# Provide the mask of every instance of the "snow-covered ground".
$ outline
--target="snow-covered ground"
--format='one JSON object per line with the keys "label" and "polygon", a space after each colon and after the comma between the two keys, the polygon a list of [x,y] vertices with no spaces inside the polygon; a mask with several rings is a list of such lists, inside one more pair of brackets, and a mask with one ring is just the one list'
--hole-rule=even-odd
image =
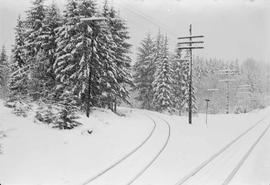
{"label": "snow-covered ground", "polygon": [[[129,184],[133,178],[137,179],[131,184],[142,185],[173,185],[201,163],[208,158],[249,127],[269,113],[269,108],[251,113],[238,115],[209,115],[208,120],[208,125],[205,125],[205,115],[201,114],[194,117],[194,125],[188,125],[186,117],[172,116],[147,111],[124,108],[118,109],[123,116],[119,116],[107,110],[99,109],[94,110],[89,119],[84,116],[79,120],[84,125],[71,130],[62,130],[52,129],[47,125],[34,123],[31,113],[27,118],[17,117],[12,114],[10,109],[4,107],[1,102],[0,109],[0,143],[1,147],[0,162],[0,185],[77,185],[84,184],[104,170],[108,169],[105,173],[89,183],[93,185],[120,185]],[[270,132],[267,132],[235,177],[231,184],[270,185],[270,146],[269,142]],[[120,163],[109,169],[110,165],[118,163],[119,159],[123,159]],[[122,158],[131,152],[136,151],[127,158]],[[92,134],[88,134],[87,130],[93,130]],[[165,150],[158,155],[163,146]],[[166,121],[170,124],[170,132]],[[135,150],[138,146],[142,147]]]}

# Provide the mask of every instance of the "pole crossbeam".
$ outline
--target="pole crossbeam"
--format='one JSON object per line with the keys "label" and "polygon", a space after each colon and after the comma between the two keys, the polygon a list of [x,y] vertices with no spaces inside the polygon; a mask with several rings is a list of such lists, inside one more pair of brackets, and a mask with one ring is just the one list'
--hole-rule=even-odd
{"label": "pole crossbeam", "polygon": [[224,70],[219,70],[217,74],[222,75],[238,75],[241,73],[239,71],[226,69]]}
{"label": "pole crossbeam", "polygon": [[225,79],[221,80],[218,81],[222,82],[228,82],[237,81],[234,79]]}
{"label": "pole crossbeam", "polygon": [[226,69],[222,69],[218,71],[221,71],[219,72],[223,71],[227,71],[232,72],[230,71],[237,72],[239,71],[237,70]]}
{"label": "pole crossbeam", "polygon": [[185,44],[191,44],[189,43],[194,44],[204,43],[204,41],[188,41],[184,42],[179,42],[178,45]]}
{"label": "pole crossbeam", "polygon": [[177,38],[180,39],[186,39],[199,38],[203,38],[205,36],[201,35],[195,36],[189,35],[191,36],[179,37]]}
{"label": "pole crossbeam", "polygon": [[219,89],[207,89],[207,91],[219,91]]}
{"label": "pole crossbeam", "polygon": [[190,47],[178,47],[178,49],[181,49],[179,50],[184,49],[204,49],[204,47],[200,47],[192,46]]}

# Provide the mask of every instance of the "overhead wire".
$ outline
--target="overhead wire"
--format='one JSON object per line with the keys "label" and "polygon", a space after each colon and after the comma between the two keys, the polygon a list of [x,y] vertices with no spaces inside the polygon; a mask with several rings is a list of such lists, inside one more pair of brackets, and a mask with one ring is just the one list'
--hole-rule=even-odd
{"label": "overhead wire", "polygon": [[[128,5],[125,5],[125,9],[123,10],[126,10],[131,13],[141,18],[155,26],[159,28],[159,29],[163,29],[169,37],[174,38],[174,39],[178,37],[177,34],[174,33],[174,32],[170,30],[166,27],[165,27],[164,23],[163,26],[161,23],[157,23],[157,21],[153,20],[154,19],[149,17],[151,16],[148,16],[145,14],[141,12],[140,13],[137,9],[136,11],[129,8]],[[167,34],[169,33],[170,35]]]}

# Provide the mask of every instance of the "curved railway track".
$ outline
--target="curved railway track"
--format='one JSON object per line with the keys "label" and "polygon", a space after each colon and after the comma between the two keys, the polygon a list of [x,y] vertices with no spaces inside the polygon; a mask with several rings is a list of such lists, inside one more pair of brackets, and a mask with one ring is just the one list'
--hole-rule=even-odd
{"label": "curved railway track", "polygon": [[[226,145],[213,155],[199,165],[195,168],[189,173],[179,180],[175,185],[181,185],[185,184],[191,180],[198,174],[207,166],[211,164],[217,158],[223,154],[237,142],[253,130],[259,125],[268,117],[270,117],[267,115],[265,116],[250,127]],[[260,137],[256,137],[256,140],[245,154],[240,160],[239,162],[231,172],[225,179],[222,185],[228,185],[234,176],[240,168],[247,158],[252,151],[261,139],[265,133],[266,133],[270,126],[270,122],[264,130],[263,128],[263,130],[259,136]]]}
{"label": "curved railway track", "polygon": [[[123,163],[124,163],[125,160],[132,156],[149,141],[155,131],[156,131],[157,125],[156,121],[154,120],[152,116],[142,113],[152,121],[153,125],[152,129],[148,136],[144,139],[142,143],[129,152],[120,159],[109,166],[105,169],[99,172],[95,175],[86,180],[85,182],[80,185],[85,185],[89,184],[93,182],[100,177],[101,177],[114,168],[119,165]],[[171,127],[169,123],[165,120],[157,116],[153,116],[163,121],[166,125],[168,129],[168,134],[165,141],[162,145],[162,146],[152,159],[138,172],[126,183],[124,184],[126,185],[130,185],[134,183],[146,170],[152,166],[152,165],[158,158],[165,149],[167,147],[169,140],[171,136]]]}
{"label": "curved railway track", "polygon": [[[152,166],[152,165],[158,158],[165,149],[167,147],[169,140],[171,136],[171,127],[169,123],[164,119],[158,116],[155,117],[157,117],[162,120],[163,120],[163,122],[167,125],[168,129],[168,134],[166,139],[162,147],[150,162],[138,173],[134,176],[135,177],[131,179],[126,185],[130,185],[134,183],[146,170]],[[152,117],[151,119],[154,121]]]}
{"label": "curved railway track", "polygon": [[144,146],[147,142],[152,136],[156,128],[156,123],[151,117],[147,116],[153,123],[153,126],[150,132],[146,138],[136,147],[132,150],[126,154],[121,158],[106,168],[96,174],[88,179],[83,183],[80,185],[86,185],[92,182],[109,171],[121,163],[128,158],[137,151]]}
{"label": "curved railway track", "polygon": [[[148,170],[164,151],[168,144],[171,136],[171,127],[169,123],[164,119],[158,116],[157,114],[150,113],[145,115],[147,117],[153,122],[153,127],[151,131],[141,144],[136,147],[131,151],[125,155],[120,159],[108,167],[87,180],[81,185],[87,185],[111,170],[115,167],[124,162],[128,158],[134,154],[148,142],[153,135],[157,127],[157,123],[155,119],[161,120],[167,126],[168,130],[166,138],[162,146],[150,161],[145,164],[143,168],[136,173],[125,185],[131,185],[134,183]],[[180,185],[185,184],[194,178],[198,174],[207,166],[213,162],[217,158],[226,152],[230,148],[234,146],[242,138],[248,134],[253,130],[259,126],[268,116],[268,115],[258,121],[230,142],[209,158],[203,162],[189,173],[178,181],[175,185]],[[228,185],[231,181],[237,172],[241,167],[252,151],[259,142],[270,127],[270,122],[265,129],[264,129],[252,144],[250,148],[246,151],[237,164],[232,169],[232,170],[228,176],[224,178],[222,185]]]}

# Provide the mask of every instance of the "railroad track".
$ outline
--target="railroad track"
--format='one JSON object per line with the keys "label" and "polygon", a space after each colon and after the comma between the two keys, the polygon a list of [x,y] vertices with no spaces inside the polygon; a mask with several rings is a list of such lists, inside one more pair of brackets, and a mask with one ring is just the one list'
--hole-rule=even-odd
{"label": "railroad track", "polygon": [[[138,173],[137,174],[136,176],[129,181],[126,185],[130,185],[134,183],[147,169],[151,167],[151,166],[158,158],[165,149],[167,147],[169,140],[171,136],[171,127],[169,123],[164,119],[158,116],[155,117],[158,117],[160,119],[167,125],[168,129],[168,134],[166,140],[163,145],[161,149],[159,151],[149,163]],[[151,119],[154,121],[152,118]]]}
{"label": "railroad track", "polygon": [[[154,131],[155,132],[157,125],[156,121],[153,118],[153,117],[146,114],[144,115],[149,118],[152,121],[153,125],[151,132],[148,135],[140,144],[117,161],[112,164],[105,169],[99,172],[93,176],[88,179],[83,183],[80,185],[87,185],[93,183],[94,185],[95,180],[96,180],[100,177],[104,176],[105,174],[121,164],[126,160],[132,156],[148,142],[153,135]],[[168,128],[168,134],[166,140],[162,146],[162,147],[158,152],[143,168],[143,169],[136,173],[125,185],[130,185],[134,183],[150,166],[154,163],[164,150],[166,147],[168,143],[170,136],[171,132],[171,128],[168,122],[166,121],[161,118]]]}
{"label": "railroad track", "polygon": [[[241,152],[241,157],[234,161],[234,166],[229,169],[223,173],[222,180],[219,176],[219,182],[211,183],[214,184],[228,185],[239,170],[252,151],[259,142],[270,127],[270,123],[262,122],[269,116],[267,115],[258,121],[226,145],[216,153],[203,162],[195,168],[189,173],[180,179],[175,185],[200,185],[204,184],[203,181],[209,181],[205,184],[211,185],[210,181],[212,176],[212,178],[218,178],[218,171],[226,166],[226,162],[231,159],[228,157],[233,157],[238,149],[239,155]],[[239,150],[242,141],[242,145],[247,142],[245,141],[249,141],[249,143],[253,143],[244,146],[249,149]],[[261,134],[256,134],[255,130],[256,131]],[[234,151],[233,149],[234,146]]]}

